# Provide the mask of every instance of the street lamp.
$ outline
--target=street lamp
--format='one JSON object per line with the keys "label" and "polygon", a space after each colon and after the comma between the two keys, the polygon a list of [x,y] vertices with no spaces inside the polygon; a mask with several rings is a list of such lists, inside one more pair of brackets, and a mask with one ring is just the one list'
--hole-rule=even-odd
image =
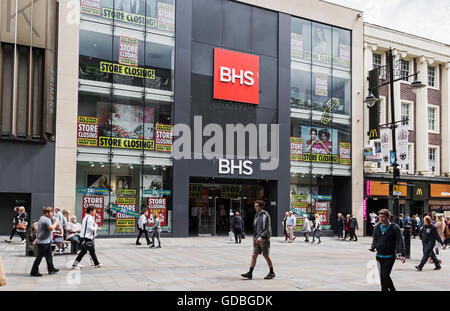
{"label": "street lamp", "polygon": [[[394,91],[394,83],[403,79],[415,76],[415,80],[410,84],[410,88],[415,92],[417,89],[425,87],[425,84],[418,80],[418,76],[419,72],[406,76],[401,75],[401,67],[398,61],[396,65],[396,71],[394,74],[394,65],[392,49],[390,48],[387,54],[387,59],[389,70],[389,78],[387,82],[369,88],[369,94],[364,101],[369,108],[374,106],[379,99],[373,95],[373,91],[381,87],[388,85],[390,86],[391,121],[391,122],[378,126],[388,126],[392,131],[392,152],[394,155],[394,161],[392,165],[393,169],[393,178],[391,184],[397,186],[400,178],[400,171],[397,164],[396,143],[396,128],[399,126],[396,124],[405,120],[395,121]],[[398,196],[394,196],[393,209],[393,214],[398,218],[398,211],[399,203]],[[395,79],[395,73],[400,78]],[[381,69],[386,70],[385,66]]]}

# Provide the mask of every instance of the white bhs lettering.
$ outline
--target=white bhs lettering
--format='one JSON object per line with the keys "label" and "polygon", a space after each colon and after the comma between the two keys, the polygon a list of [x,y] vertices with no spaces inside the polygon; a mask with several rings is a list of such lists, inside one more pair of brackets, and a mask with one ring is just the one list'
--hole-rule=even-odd
{"label": "white bhs lettering", "polygon": [[252,166],[252,162],[248,160],[243,161],[239,160],[237,165],[236,166],[234,160],[220,159],[219,160],[219,174],[234,174],[234,170],[237,169],[239,170],[239,175],[243,174],[248,176],[252,174],[253,172]]}
{"label": "white bhs lettering", "polygon": [[232,82],[234,85],[237,78],[238,79],[240,80],[240,85],[244,84],[250,86],[254,85],[254,81],[253,77],[254,73],[250,71],[245,71],[241,70],[239,71],[239,75],[236,74],[236,70],[221,66],[220,69],[220,81],[223,82],[227,82],[225,83]]}

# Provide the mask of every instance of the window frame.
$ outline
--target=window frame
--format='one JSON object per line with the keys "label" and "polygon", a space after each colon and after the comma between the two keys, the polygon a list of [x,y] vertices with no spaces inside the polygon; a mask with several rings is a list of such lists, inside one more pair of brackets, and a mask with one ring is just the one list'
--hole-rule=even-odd
{"label": "window frame", "polygon": [[[407,76],[411,74],[412,70],[412,60],[408,59],[400,59],[400,77],[403,77],[403,64],[406,62],[408,62],[408,71],[406,75]],[[410,77],[406,78],[402,78],[400,81],[401,83],[410,84]]]}
{"label": "window frame", "polygon": [[[401,103],[401,105],[405,104],[409,105],[409,114],[408,129],[413,131],[414,129],[414,120],[415,122],[414,113],[414,102],[409,100],[403,100],[402,98]],[[402,118],[402,105],[400,108],[400,114]]]}
{"label": "window frame", "polygon": [[[427,68],[427,88],[437,90],[439,90],[439,82],[440,84],[439,77],[439,73],[440,75],[439,69],[439,65],[433,66],[428,65]],[[429,68],[434,68],[434,86],[430,86],[429,81]]]}
{"label": "window frame", "polygon": [[[439,134],[440,132],[440,125],[439,106],[429,104],[427,108],[427,125],[428,133]],[[434,116],[435,117],[434,122],[434,128],[432,131],[429,127],[429,110],[431,109],[435,111]]]}
{"label": "window frame", "polygon": [[[428,163],[428,169],[430,173],[436,176],[439,176],[440,174],[440,158],[439,160],[440,152],[440,147],[436,145],[428,145],[428,153],[427,157]],[[431,171],[430,168],[430,150],[435,150],[435,172]]]}

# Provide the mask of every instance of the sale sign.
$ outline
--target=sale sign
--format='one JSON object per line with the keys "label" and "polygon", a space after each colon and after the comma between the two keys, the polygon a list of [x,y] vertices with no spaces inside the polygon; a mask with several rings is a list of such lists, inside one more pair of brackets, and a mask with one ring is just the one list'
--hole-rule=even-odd
{"label": "sale sign", "polygon": [[138,39],[137,39],[121,36],[119,39],[119,64],[130,66],[138,66],[139,51],[138,44]]}
{"label": "sale sign", "polygon": [[149,213],[153,213],[157,212],[159,214],[160,218],[160,225],[162,226],[166,226],[167,222],[166,215],[166,198],[149,198],[148,201],[148,209]]}
{"label": "sale sign", "polygon": [[218,99],[255,104],[259,104],[259,56],[247,54],[226,50],[215,48],[214,51],[214,98]]}
{"label": "sale sign", "polygon": [[[135,232],[136,218],[126,213],[118,212],[116,216],[116,232],[121,233],[126,233]],[[118,197],[116,200],[116,205],[124,210],[136,211],[136,198],[131,197]]]}
{"label": "sale sign", "polygon": [[173,138],[173,127],[172,125],[162,124],[156,124],[155,141],[155,149],[156,151],[167,152],[171,152],[172,150]]}
{"label": "sale sign", "polygon": [[316,214],[320,215],[319,216],[321,226],[322,225],[328,225],[328,210],[329,202],[316,202],[315,204]]}
{"label": "sale sign", "polygon": [[175,29],[174,30],[175,24],[175,6],[173,5],[161,2],[158,2],[157,7],[157,15],[158,27],[159,29],[173,32]]}
{"label": "sale sign", "polygon": [[295,137],[290,137],[290,160],[293,161],[302,161],[303,155],[303,138]]}
{"label": "sale sign", "polygon": [[98,146],[98,118],[94,117],[78,116],[77,133],[77,142],[78,146]]}
{"label": "sale sign", "polygon": [[323,73],[316,73],[315,76],[315,95],[322,96],[328,96],[328,75]]}
{"label": "sale sign", "polygon": [[94,207],[96,211],[95,220],[95,221],[99,227],[103,227],[103,219],[104,201],[104,197],[102,196],[83,196],[82,203],[83,204],[82,209],[82,216],[83,220],[86,214],[86,210],[88,206]]}

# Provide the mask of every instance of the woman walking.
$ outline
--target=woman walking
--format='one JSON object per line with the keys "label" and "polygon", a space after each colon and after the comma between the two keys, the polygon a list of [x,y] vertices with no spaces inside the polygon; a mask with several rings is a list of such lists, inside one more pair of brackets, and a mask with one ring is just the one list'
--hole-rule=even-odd
{"label": "woman walking", "polygon": [[345,233],[344,240],[348,239],[347,238],[350,234],[350,215],[348,214],[347,213],[345,221],[345,225],[344,229]]}
{"label": "woman walking", "polygon": [[319,238],[318,239],[318,243],[316,244],[320,244],[321,242],[320,235],[321,237],[321,229],[320,218],[318,214],[315,214],[314,218],[315,217],[313,225],[312,236],[313,239],[311,243],[314,243],[315,241],[315,237]]}
{"label": "woman walking", "polygon": [[345,219],[341,213],[338,213],[337,216],[338,216],[337,223],[338,235],[338,239],[344,238],[344,231],[345,223]]}
{"label": "woman walking", "polygon": [[309,235],[308,235],[311,231],[311,227],[307,216],[306,214],[304,215],[302,231],[305,237],[305,241],[303,242],[309,242]]}
{"label": "woman walking", "polygon": [[[444,222],[443,216],[444,215],[440,214],[438,216],[437,214],[436,228],[439,235],[442,241],[446,240],[445,239],[444,231],[445,231],[446,226]],[[441,261],[442,255],[442,251],[444,247],[445,249],[445,244],[436,244],[434,248],[434,251],[439,261],[439,263],[442,263],[442,259]]]}
{"label": "woman walking", "polygon": [[141,245],[141,243],[139,241],[142,235],[143,234],[144,234],[147,242],[147,245],[150,245],[150,242],[147,230],[146,225],[148,222],[147,214],[148,212],[147,210],[143,210],[142,209],[141,214],[138,220],[138,225],[139,233],[136,241],[136,245]]}
{"label": "woman walking", "polygon": [[285,242],[288,241],[289,237],[289,235],[287,231],[287,220],[289,216],[289,212],[285,212],[285,216],[282,222],[283,228],[283,232],[285,236]]}
{"label": "woman walking", "polygon": [[17,221],[16,230],[19,235],[21,238],[22,239],[21,244],[23,244],[27,241],[26,240],[25,236],[28,223],[27,221],[28,217],[27,212],[26,214],[25,208],[24,206],[20,206],[18,210],[18,214]]}
{"label": "woman walking", "polygon": [[434,270],[440,270],[441,266],[433,251],[437,240],[443,246],[443,242],[440,237],[435,226],[432,224],[432,220],[430,216],[426,216],[424,219],[424,225],[420,233],[420,237],[422,241],[423,249],[423,256],[421,261],[419,265],[414,267],[418,270],[421,271],[429,258],[431,257],[435,265]]}
{"label": "woman walking", "polygon": [[155,248],[161,248],[160,235],[161,230],[160,223],[160,217],[158,212],[154,212],[156,213],[153,213],[153,220],[154,218],[152,229],[153,233],[152,234],[152,242],[150,246],[150,248],[151,248],[155,247],[154,242],[155,237],[156,237],[158,241],[158,246]]}
{"label": "woman walking", "polygon": [[235,216],[232,220],[231,226],[231,230],[232,230],[235,236],[235,243],[241,243],[242,231],[243,233],[244,227],[244,223],[242,218],[239,214],[239,212],[237,212],[236,211]]}

